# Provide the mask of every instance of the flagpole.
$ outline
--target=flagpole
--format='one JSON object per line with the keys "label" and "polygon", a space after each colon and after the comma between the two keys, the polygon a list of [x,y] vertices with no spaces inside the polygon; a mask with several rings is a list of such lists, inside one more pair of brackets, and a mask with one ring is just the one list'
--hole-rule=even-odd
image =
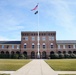
{"label": "flagpole", "polygon": [[38,58],[40,58],[39,47],[39,3],[38,6]]}

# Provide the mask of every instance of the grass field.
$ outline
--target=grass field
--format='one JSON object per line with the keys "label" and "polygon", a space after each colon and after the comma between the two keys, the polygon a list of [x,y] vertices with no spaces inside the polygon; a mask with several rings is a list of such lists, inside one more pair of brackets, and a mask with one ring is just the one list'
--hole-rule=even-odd
{"label": "grass field", "polygon": [[0,59],[0,71],[13,71],[17,70],[23,66],[24,65],[31,61],[32,60],[27,60],[23,59],[25,60],[17,59]]}
{"label": "grass field", "polygon": [[55,60],[45,60],[47,64],[48,63],[50,67],[51,65],[51,69],[52,68],[56,71],[76,71],[76,59],[55,59],[57,60],[53,59]]}
{"label": "grass field", "polygon": [[9,74],[0,74],[1,75],[11,75]]}

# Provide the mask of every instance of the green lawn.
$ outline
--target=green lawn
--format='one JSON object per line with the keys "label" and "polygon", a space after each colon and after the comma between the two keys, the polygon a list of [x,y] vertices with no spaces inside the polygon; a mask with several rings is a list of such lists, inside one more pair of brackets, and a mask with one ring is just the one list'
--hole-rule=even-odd
{"label": "green lawn", "polygon": [[45,60],[47,64],[48,62],[49,66],[51,66],[54,70],[59,71],[76,71],[76,59],[58,59],[54,60],[56,59],[52,60],[53,59],[49,60]]}
{"label": "green lawn", "polygon": [[13,71],[17,70],[23,66],[24,65],[31,61],[32,60],[28,60],[24,59],[25,60],[21,59],[23,60],[19,59],[0,59],[0,71]]}
{"label": "green lawn", "polygon": [[0,74],[1,75],[11,75],[9,74]]}

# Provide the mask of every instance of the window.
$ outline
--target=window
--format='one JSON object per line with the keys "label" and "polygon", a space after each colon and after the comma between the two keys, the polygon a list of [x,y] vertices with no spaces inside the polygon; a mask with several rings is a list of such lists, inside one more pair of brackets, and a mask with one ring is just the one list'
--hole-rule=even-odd
{"label": "window", "polygon": [[73,46],[74,50],[75,48],[75,43]]}
{"label": "window", "polygon": [[2,45],[2,49],[4,49],[4,45]]}
{"label": "window", "polygon": [[12,45],[12,49],[14,49],[14,45]]}
{"label": "window", "polygon": [[58,49],[60,49],[60,45],[58,45]]}
{"label": "window", "polygon": [[50,46],[52,49],[54,47],[52,42]]}
{"label": "window", "polygon": [[69,46],[68,44],[68,48],[71,48],[70,44]]}
{"label": "window", "polygon": [[32,40],[33,41],[35,41],[35,37],[33,35]]}
{"label": "window", "polygon": [[32,45],[32,48],[34,48],[34,45]]}
{"label": "window", "polygon": [[32,47],[34,50],[34,43],[32,43]]}
{"label": "window", "polygon": [[53,48],[53,45],[51,45],[51,48]]}
{"label": "window", "polygon": [[52,40],[53,41],[54,40],[54,36],[50,36],[49,38],[50,42]]}
{"label": "window", "polygon": [[9,48],[9,45],[7,45],[7,48]]}
{"label": "window", "polygon": [[43,48],[45,48],[45,43],[43,43]]}
{"label": "window", "polygon": [[26,35],[25,40],[28,41],[28,37]]}
{"label": "window", "polygon": [[17,45],[17,49],[19,49],[19,45]]}
{"label": "window", "polygon": [[42,40],[45,41],[46,40],[45,37],[42,37]]}
{"label": "window", "polygon": [[24,43],[24,48],[26,48],[26,43]]}

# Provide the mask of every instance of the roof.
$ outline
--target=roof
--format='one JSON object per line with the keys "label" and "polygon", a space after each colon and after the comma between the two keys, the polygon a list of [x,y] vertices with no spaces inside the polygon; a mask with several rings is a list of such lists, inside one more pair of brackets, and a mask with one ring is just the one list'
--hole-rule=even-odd
{"label": "roof", "polygon": [[0,41],[0,44],[21,44],[21,41]]}
{"label": "roof", "polygon": [[76,40],[57,40],[57,42],[56,40],[57,44],[76,44]]}
{"label": "roof", "polygon": [[[21,33],[38,33],[38,31],[21,31]],[[56,31],[39,31],[39,33],[56,33]]]}

